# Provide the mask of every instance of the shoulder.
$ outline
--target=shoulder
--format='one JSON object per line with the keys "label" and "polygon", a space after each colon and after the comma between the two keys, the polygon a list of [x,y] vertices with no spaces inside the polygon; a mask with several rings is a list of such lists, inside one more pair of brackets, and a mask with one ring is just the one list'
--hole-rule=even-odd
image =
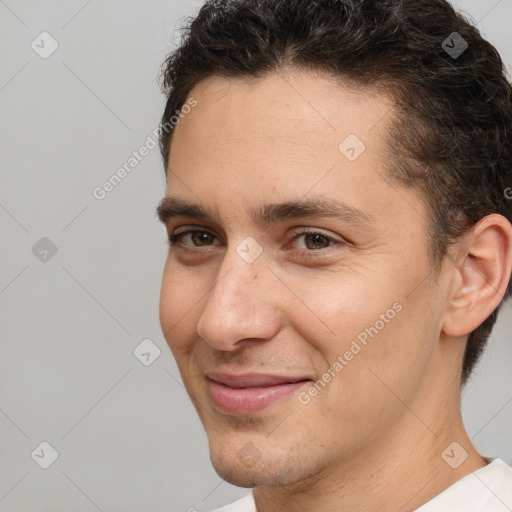
{"label": "shoulder", "polygon": [[488,465],[462,478],[440,494],[416,510],[416,512],[435,512],[449,510],[454,512],[458,511],[469,512],[479,512],[483,510],[487,512],[507,512],[512,510],[512,468],[500,459],[496,458],[491,460]]}

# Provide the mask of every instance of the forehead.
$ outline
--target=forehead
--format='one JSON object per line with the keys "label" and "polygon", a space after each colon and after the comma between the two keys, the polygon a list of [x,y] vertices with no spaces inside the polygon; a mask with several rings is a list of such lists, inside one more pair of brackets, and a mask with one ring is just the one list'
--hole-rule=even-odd
{"label": "forehead", "polygon": [[[386,169],[389,164],[386,141],[394,115],[393,101],[390,97],[378,91],[337,82],[333,78],[302,72],[284,71],[269,74],[260,78],[238,79],[211,77],[197,85],[188,96],[198,104],[181,119],[175,129],[169,157],[167,194],[207,204],[212,209],[224,209],[239,214],[251,206],[305,196],[309,194],[330,196],[362,210],[369,207],[396,209],[398,195],[390,187]],[[401,207],[410,208],[405,201]]]}
{"label": "forehead", "polygon": [[[260,77],[228,78],[213,76],[199,83],[188,96],[197,99],[197,106],[188,120],[177,127],[176,132],[182,132],[186,127],[193,128],[197,136],[203,134],[198,124],[214,123],[224,131],[216,130],[207,134],[208,139],[213,142],[229,133],[239,140],[244,137],[261,136],[271,139],[277,138],[282,141],[299,139],[307,135],[316,146],[322,140],[331,145],[346,133],[354,133],[366,140],[386,116],[391,121],[394,101],[380,89],[357,86],[353,83],[341,80],[329,75],[291,69],[269,73]],[[374,134],[377,138],[384,131],[376,129]],[[385,123],[381,128],[388,128]]]}

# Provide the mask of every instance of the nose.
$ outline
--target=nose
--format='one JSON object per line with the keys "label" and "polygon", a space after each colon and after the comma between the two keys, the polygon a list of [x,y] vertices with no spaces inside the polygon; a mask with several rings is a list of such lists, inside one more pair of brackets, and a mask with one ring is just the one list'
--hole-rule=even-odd
{"label": "nose", "polygon": [[235,250],[228,249],[218,273],[216,282],[207,297],[206,304],[198,322],[197,329],[198,335],[215,349],[225,351],[234,351],[241,345],[237,342],[248,339],[265,341],[275,336],[280,326],[280,315],[275,303],[276,298],[272,293],[272,289],[276,289],[275,283],[271,284],[272,274],[266,266],[262,257],[251,263],[245,262]]}

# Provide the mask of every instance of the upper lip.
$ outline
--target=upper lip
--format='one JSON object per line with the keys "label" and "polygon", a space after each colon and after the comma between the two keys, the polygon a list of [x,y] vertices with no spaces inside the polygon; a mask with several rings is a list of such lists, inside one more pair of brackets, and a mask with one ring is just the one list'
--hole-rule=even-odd
{"label": "upper lip", "polygon": [[237,374],[215,371],[210,371],[205,373],[206,378],[233,388],[258,387],[265,387],[288,383],[292,383],[309,380],[307,377],[301,376],[296,377],[292,376],[286,376],[267,374],[247,373],[241,374]]}

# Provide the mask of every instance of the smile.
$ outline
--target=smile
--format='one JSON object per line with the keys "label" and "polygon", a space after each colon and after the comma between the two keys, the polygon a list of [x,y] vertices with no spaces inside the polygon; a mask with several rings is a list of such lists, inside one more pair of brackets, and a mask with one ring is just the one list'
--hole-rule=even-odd
{"label": "smile", "polygon": [[209,395],[214,405],[221,411],[228,414],[248,414],[260,411],[274,403],[289,396],[311,380],[301,377],[295,378],[279,376],[251,374],[239,375],[212,372],[206,375]]}

